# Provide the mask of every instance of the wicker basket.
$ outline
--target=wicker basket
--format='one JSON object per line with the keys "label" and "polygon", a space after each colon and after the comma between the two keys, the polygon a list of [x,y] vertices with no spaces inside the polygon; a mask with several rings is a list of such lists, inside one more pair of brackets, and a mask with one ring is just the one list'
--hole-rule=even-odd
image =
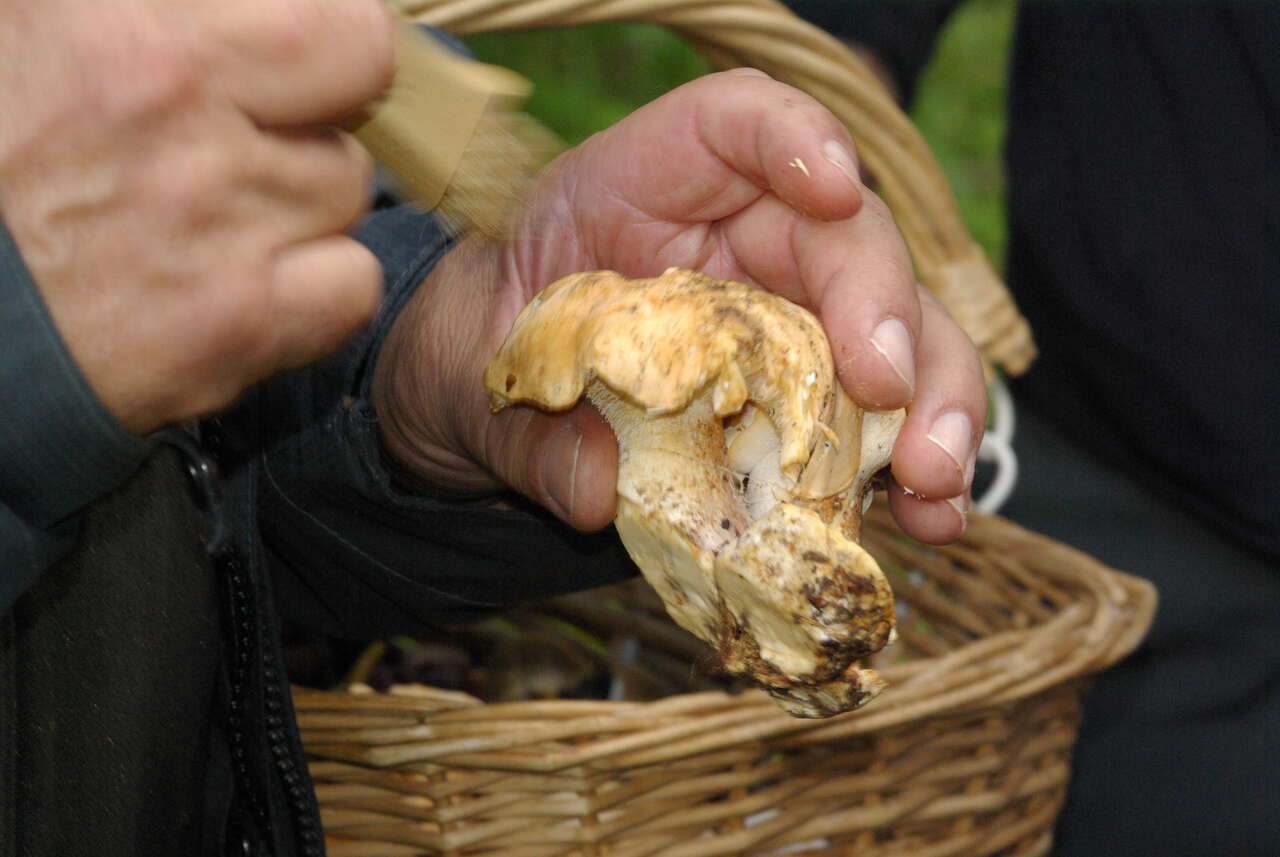
{"label": "wicker basket", "polygon": [[[1069,761],[1086,679],[1130,652],[1149,627],[1156,599],[1152,586],[999,518],[974,515],[962,541],[944,548],[922,548],[901,536],[881,511],[873,511],[863,540],[892,578],[900,609],[900,640],[874,660],[890,688],[863,710],[823,721],[791,719],[759,691],[680,693],[649,702],[564,700],[487,704],[464,694],[416,686],[388,693],[295,691],[295,703],[333,857],[428,855],[507,857],[696,857],[791,854],[859,857],[1046,854],[1069,777]],[[966,232],[939,171],[917,133],[847,49],[769,0],[400,0],[406,15],[460,33],[628,20],[668,25],[722,66],[752,64],[815,95],[849,126],[908,239],[922,281],[936,291],[993,364],[1017,375],[1035,354],[1026,325]],[[610,598],[646,602],[641,590],[624,588]]]}
{"label": "wicker basket", "polygon": [[849,857],[1045,854],[1065,791],[1085,680],[1132,650],[1147,629],[1156,603],[1151,584],[1107,568],[1078,552],[995,517],[975,517],[964,539],[946,548],[924,549],[903,538],[881,514],[872,516],[865,543],[889,571],[900,604],[900,639],[875,662],[891,687],[865,708],[827,720],[800,720],[785,714],[761,691],[689,693],[644,703],[563,700],[486,704],[464,694],[417,687],[386,694],[297,691],[294,699],[333,857],[421,855],[536,857],[700,857],[797,853]]}

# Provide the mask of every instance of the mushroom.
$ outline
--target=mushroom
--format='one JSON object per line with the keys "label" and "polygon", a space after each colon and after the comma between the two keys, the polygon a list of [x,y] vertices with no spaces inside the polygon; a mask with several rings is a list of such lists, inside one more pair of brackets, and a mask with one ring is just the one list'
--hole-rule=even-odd
{"label": "mushroom", "polygon": [[861,519],[904,419],[904,411],[864,412],[847,397],[836,378],[829,344],[819,322],[803,308],[758,288],[674,268],[655,279],[628,280],[610,270],[571,275],[547,287],[522,311],[484,377],[494,411],[519,402],[554,411],[570,408],[585,393],[610,424],[620,444],[616,528],[632,559],[661,597],[673,620],[712,645],[724,670],[754,679],[794,716],[822,717],[857,708],[878,693],[885,683],[859,662],[895,637],[893,595],[876,562],[858,543]]}

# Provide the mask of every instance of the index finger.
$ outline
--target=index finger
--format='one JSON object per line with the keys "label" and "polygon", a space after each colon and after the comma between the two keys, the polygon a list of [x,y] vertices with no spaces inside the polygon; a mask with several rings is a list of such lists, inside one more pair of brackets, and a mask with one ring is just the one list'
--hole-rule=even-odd
{"label": "index finger", "polygon": [[393,22],[382,0],[243,0],[215,5],[206,28],[194,34],[213,79],[231,101],[260,126],[290,126],[334,123],[348,116],[383,93],[395,72]]}
{"label": "index finger", "polygon": [[860,211],[853,217],[831,223],[803,217],[772,197],[764,197],[724,224],[725,233],[743,273],[754,282],[808,308],[820,318],[830,343],[836,370],[846,391],[862,406],[882,410],[906,406],[915,392],[916,350],[921,324],[921,309],[909,252],[885,204],[868,190]]}
{"label": "index finger", "polygon": [[[599,180],[637,209],[656,220],[674,223],[712,222],[732,216],[768,192],[798,211],[824,221],[852,217],[859,209],[862,190],[852,141],[842,124],[812,96],[749,68],[700,77],[642,108],[592,142]],[[625,158],[627,170],[617,170],[618,159]]]}

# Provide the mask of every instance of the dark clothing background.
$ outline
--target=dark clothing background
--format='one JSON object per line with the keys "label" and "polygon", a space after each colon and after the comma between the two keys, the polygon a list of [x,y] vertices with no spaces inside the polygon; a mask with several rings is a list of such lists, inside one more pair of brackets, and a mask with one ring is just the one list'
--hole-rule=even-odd
{"label": "dark clothing background", "polygon": [[218,717],[220,666],[223,649],[216,580],[200,539],[200,514],[191,499],[180,457],[173,449],[158,452],[132,480],[84,515],[81,548],[46,572],[3,621],[0,654],[0,808],[0,852],[3,856],[105,854],[218,856],[231,802],[231,761],[225,737],[226,716]]}
{"label": "dark clothing background", "polygon": [[1280,562],[1280,456],[1273,449],[1280,403],[1273,386],[1280,377],[1280,223],[1275,202],[1280,196],[1280,3],[1230,2],[1215,5],[1140,2],[1100,6],[1071,3],[1028,3],[1021,12],[1012,70],[1008,158],[1011,227],[1008,280],[1041,345],[1043,357],[1016,389],[1022,400],[1106,458],[1152,480],[1158,489],[1244,543]]}
{"label": "dark clothing background", "polygon": [[1131,570],[1157,582],[1160,605],[1148,636],[1134,654],[1100,675],[1085,698],[1084,724],[1074,753],[1072,782],[1055,833],[1054,857],[1269,857],[1280,852],[1280,579],[1274,563],[1208,526],[1140,479],[1134,479],[1085,450],[1033,413],[1022,416],[1014,442],[1020,463],[1019,485],[1001,513],[1036,531],[1078,547],[1114,567]]}
{"label": "dark clothing background", "polygon": [[[1092,2],[1025,2],[1018,7],[1011,71],[1006,153],[1010,228],[1007,280],[1040,345],[1041,356],[1015,387],[1020,403],[1074,434],[1091,452],[1152,482],[1158,490],[1254,549],[1280,563],[1280,458],[1273,446],[1280,401],[1274,390],[1280,356],[1280,167],[1280,2]],[[791,0],[791,7],[831,32],[876,48],[909,91],[954,3],[929,0]]]}
{"label": "dark clothing background", "polygon": [[[1010,229],[1007,280],[1042,349],[1040,359],[1013,386],[1019,409],[1019,485],[1002,514],[1155,582],[1162,598],[1153,629],[1137,653],[1100,677],[1087,699],[1070,794],[1058,825],[1054,854],[1060,857],[1257,857],[1280,853],[1280,460],[1274,446],[1280,354],[1280,232],[1275,201],[1280,198],[1280,4],[1269,2],[1062,2],[1019,4],[1012,59],[1006,152]],[[954,2],[795,0],[789,5],[830,32],[877,49],[909,93]]]}

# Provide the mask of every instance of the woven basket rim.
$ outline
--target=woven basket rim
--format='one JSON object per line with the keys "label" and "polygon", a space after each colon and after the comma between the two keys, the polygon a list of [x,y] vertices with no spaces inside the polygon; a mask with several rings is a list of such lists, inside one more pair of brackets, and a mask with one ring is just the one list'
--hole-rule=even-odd
{"label": "woven basket rim", "polygon": [[[1103,670],[1130,652],[1144,636],[1156,609],[1156,591],[1148,581],[1108,568],[1088,555],[996,516],[974,515],[964,537],[953,545],[929,549],[944,558],[961,557],[975,549],[1011,551],[1034,562],[1034,570],[1062,591],[1066,604],[1045,619],[1021,629],[996,632],[938,657],[927,657],[880,669],[890,687],[866,707],[825,720],[796,719],[785,713],[762,691],[686,693],[654,701],[561,700],[487,703],[462,693],[423,688],[381,694],[295,689],[295,705],[304,729],[313,729],[307,750],[315,756],[377,766],[422,762],[550,773],[589,764],[614,770],[713,751],[752,740],[830,741],[878,731],[903,724],[1006,705]],[[389,713],[418,714],[430,723],[390,744],[326,743],[322,725],[327,715],[365,716],[373,722]],[[869,516],[868,541],[881,547],[900,538],[888,528],[886,512]],[[582,748],[556,748],[556,742],[585,733],[618,735]],[[382,740],[376,725],[364,724],[365,732],[347,732],[348,738]],[[450,724],[458,724],[466,739],[449,740]],[[511,753],[512,748],[533,745],[543,748],[530,754]],[[903,541],[904,550],[920,550]],[[474,733],[484,723],[484,736]]]}

